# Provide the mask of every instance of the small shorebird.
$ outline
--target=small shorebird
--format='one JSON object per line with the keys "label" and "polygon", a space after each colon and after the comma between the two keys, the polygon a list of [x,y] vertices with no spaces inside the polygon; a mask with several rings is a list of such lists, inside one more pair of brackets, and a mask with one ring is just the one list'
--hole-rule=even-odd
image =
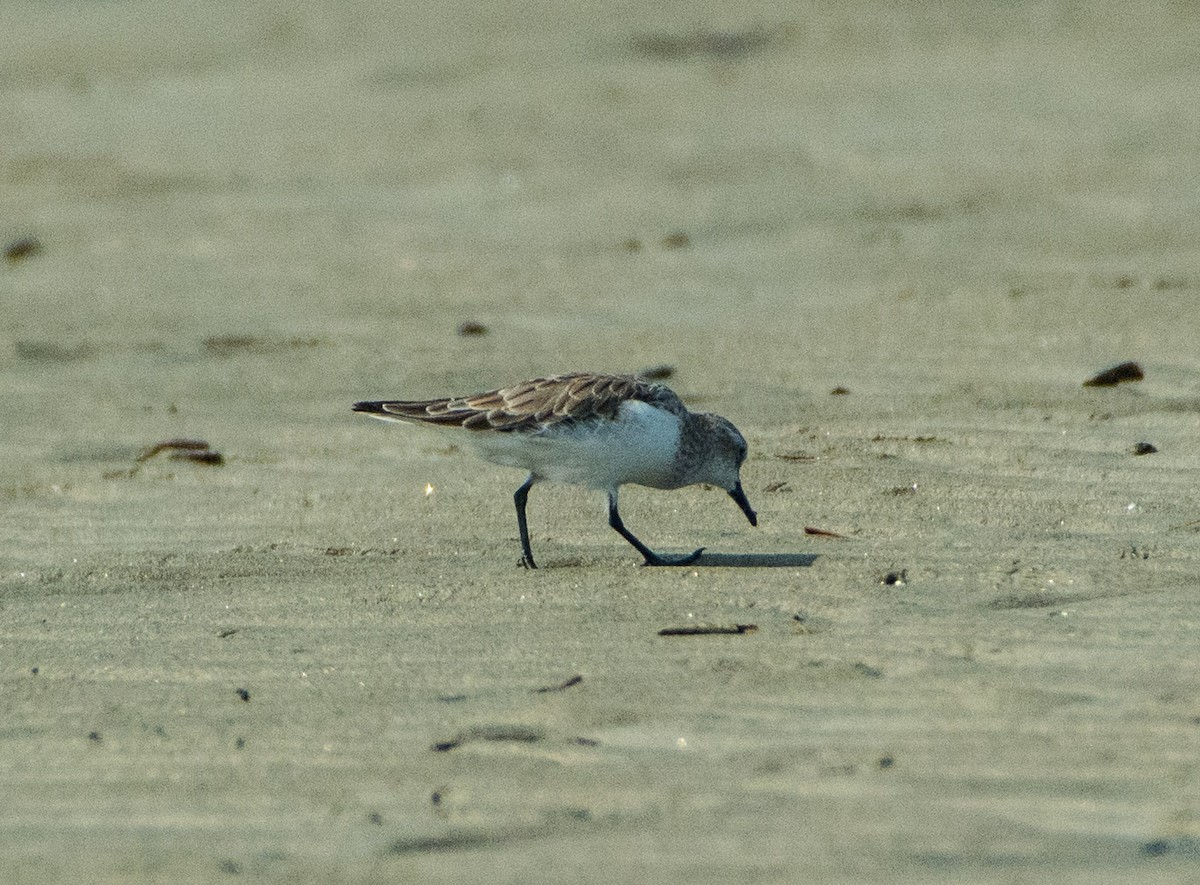
{"label": "small shorebird", "polygon": [[694,562],[705,548],[680,557],[656,554],[623,525],[618,508],[618,488],[627,482],[660,489],[674,489],[697,483],[710,483],[726,490],[754,526],[758,520],[741,486],[739,470],[747,454],[747,442],[730,421],[714,414],[690,412],[671,389],[630,375],[575,373],[540,378],[477,395],[420,401],[368,401],[356,403],[352,409],[384,420],[420,423],[464,429],[481,456],[492,463],[529,470],[529,476],[514,494],[522,552],[522,566],[536,568],[530,545],[525,508],[531,486],[542,480],[570,483],[607,491],[609,524],[643,555],[646,566],[684,565]]}

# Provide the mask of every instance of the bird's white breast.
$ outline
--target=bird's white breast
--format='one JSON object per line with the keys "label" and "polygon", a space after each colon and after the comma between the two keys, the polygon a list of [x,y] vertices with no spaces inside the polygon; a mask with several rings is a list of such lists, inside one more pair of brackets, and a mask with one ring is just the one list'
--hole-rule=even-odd
{"label": "bird's white breast", "polygon": [[548,480],[606,489],[628,482],[659,488],[675,487],[675,461],[679,449],[680,421],[676,415],[641,401],[631,400],[621,404],[616,420],[599,419],[567,425],[552,426],[542,431],[505,433],[479,432],[473,441],[483,457],[495,463],[526,469]]}

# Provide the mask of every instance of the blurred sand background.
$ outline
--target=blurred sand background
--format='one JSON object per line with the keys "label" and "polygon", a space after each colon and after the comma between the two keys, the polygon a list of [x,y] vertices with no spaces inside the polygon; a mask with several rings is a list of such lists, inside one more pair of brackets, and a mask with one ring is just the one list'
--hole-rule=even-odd
{"label": "blurred sand background", "polygon": [[[1185,881],[1200,869],[1200,346],[1200,8],[1192,3],[619,3],[10,2],[0,32],[0,240],[40,245],[0,263],[0,872],[3,882],[297,881],[1012,882]],[[648,570],[606,524],[599,494],[539,486],[529,505],[538,572],[520,570],[511,496],[522,475],[475,461],[445,440],[350,414],[355,399],[466,393],[544,373],[580,369],[635,371],[661,363],[690,405],[731,417],[752,444],[743,479],[762,522],[753,530],[721,492],[626,490],[624,518],[653,547],[756,555],[769,566]],[[225,460],[219,467],[137,453],[173,436],[205,439]],[[1147,378],[1106,390],[1080,386],[1096,370],[1137,359]],[[659,637],[662,627],[756,624],[744,635]]]}

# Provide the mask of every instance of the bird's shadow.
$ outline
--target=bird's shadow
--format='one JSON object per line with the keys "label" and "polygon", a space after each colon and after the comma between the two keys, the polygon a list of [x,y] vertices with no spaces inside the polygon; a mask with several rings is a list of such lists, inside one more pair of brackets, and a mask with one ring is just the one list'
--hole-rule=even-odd
{"label": "bird's shadow", "polygon": [[812,566],[819,555],[810,553],[734,554],[711,553],[705,552],[696,560],[688,565],[733,568],[788,568]]}

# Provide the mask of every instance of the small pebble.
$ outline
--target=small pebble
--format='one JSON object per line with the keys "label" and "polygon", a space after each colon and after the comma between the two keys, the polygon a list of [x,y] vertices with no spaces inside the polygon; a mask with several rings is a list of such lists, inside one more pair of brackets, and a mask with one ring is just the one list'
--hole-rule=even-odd
{"label": "small pebble", "polygon": [[1159,451],[1155,445],[1145,441],[1136,443],[1131,452],[1136,456],[1146,455],[1155,453]]}
{"label": "small pebble", "polygon": [[638,377],[648,380],[665,380],[671,378],[675,372],[675,366],[668,364],[660,364],[643,369],[637,373]]}
{"label": "small pebble", "polygon": [[1121,383],[1144,380],[1145,375],[1143,369],[1137,362],[1129,361],[1117,365],[1098,373],[1083,383],[1084,387],[1095,387],[1114,386]]}
{"label": "small pebble", "polygon": [[489,330],[487,326],[478,321],[468,320],[459,324],[457,328],[457,334],[461,337],[474,337],[483,336],[487,334]]}
{"label": "small pebble", "polygon": [[4,255],[7,261],[14,263],[39,254],[42,250],[42,244],[36,237],[26,236],[15,240],[7,244],[4,249]]}

